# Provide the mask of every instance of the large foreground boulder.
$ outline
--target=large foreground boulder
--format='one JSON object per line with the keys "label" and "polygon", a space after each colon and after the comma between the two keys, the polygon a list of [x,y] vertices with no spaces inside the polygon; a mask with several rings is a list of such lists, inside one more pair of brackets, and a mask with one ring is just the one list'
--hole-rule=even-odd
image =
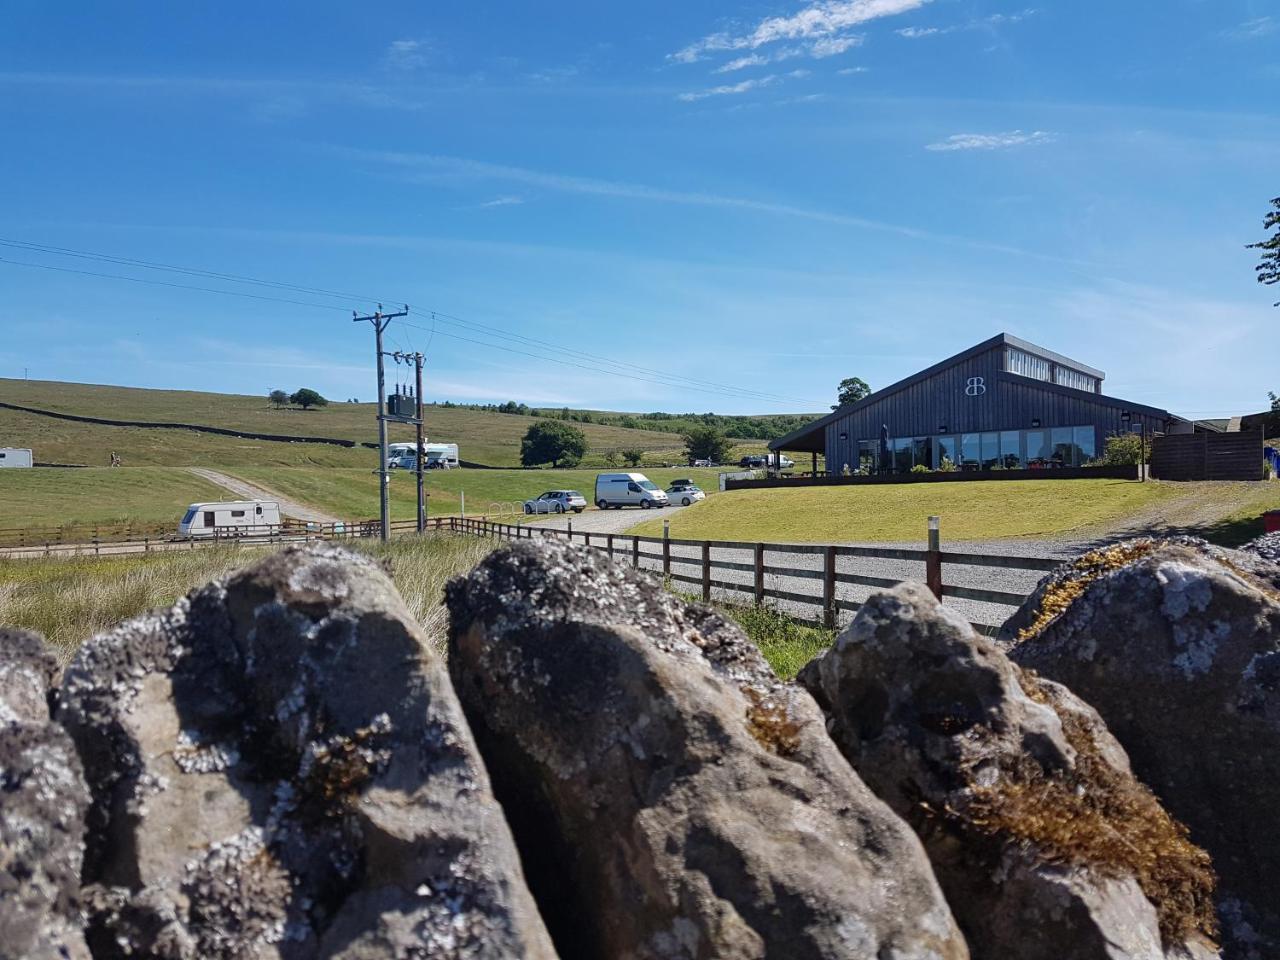
{"label": "large foreground boulder", "polygon": [[680,603],[646,576],[564,544],[517,543],[499,550],[446,590],[451,619],[449,662],[454,682],[517,837],[532,885],[563,957],[642,960],[733,958],[954,960],[968,955],[916,837],[858,778],[825,734],[821,714],[805,691],[779,681],[741,631],[708,610]]}
{"label": "large foreground boulder", "polygon": [[1135,771],[1191,829],[1192,838],[1210,852],[1220,877],[1223,936],[1230,953],[1244,957],[1280,956],[1280,567],[1258,555],[1218,549],[1189,538],[1162,541],[1147,539],[1124,542],[1083,556],[1049,575],[1005,629],[1014,660],[1068,686],[1095,707],[1130,755]]}
{"label": "large foreground boulder", "polygon": [[84,960],[88,955],[79,914],[80,865],[84,849],[84,824],[89,798],[78,757],[68,736],[50,720],[51,687],[58,673],[57,663],[37,634],[0,628],[0,960]]}
{"label": "large foreground boulder", "polygon": [[1061,686],[1022,671],[922,586],[907,583],[869,598],[832,648],[806,667],[800,678],[827,711],[830,733],[863,779],[920,833],[945,893],[976,957],[1038,960],[1160,960],[1164,957],[1214,956],[1213,874],[1206,854],[1187,841],[1186,832],[1132,776],[1126,755],[1093,710]]}
{"label": "large foreground boulder", "polygon": [[291,548],[193,593],[171,609],[144,616],[87,642],[65,674],[61,715],[83,757],[93,796],[84,873],[91,897],[90,944],[95,957],[232,958],[551,958],[554,953],[526,887],[516,852],[446,675],[385,574],[373,562],[334,547]]}

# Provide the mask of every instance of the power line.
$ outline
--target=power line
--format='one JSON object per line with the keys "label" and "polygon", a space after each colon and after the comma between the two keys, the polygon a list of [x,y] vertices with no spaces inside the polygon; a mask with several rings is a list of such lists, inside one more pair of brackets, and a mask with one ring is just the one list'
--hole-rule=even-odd
{"label": "power line", "polygon": [[[541,341],[494,326],[431,310],[433,322],[432,333],[481,346],[614,376],[709,394],[807,406],[820,405],[816,401],[779,395],[704,379],[688,377]],[[0,238],[0,245],[29,251],[217,279],[233,283],[245,283],[347,300],[378,299],[283,282],[161,263],[5,238]],[[346,308],[324,303],[95,271],[32,262],[3,257],[0,263],[104,279],[122,280],[127,282],[345,312]],[[538,350],[605,364],[616,369],[607,369],[518,350],[487,342],[448,334],[434,327],[437,321],[493,337],[534,347]],[[627,370],[649,375],[639,376]]]}

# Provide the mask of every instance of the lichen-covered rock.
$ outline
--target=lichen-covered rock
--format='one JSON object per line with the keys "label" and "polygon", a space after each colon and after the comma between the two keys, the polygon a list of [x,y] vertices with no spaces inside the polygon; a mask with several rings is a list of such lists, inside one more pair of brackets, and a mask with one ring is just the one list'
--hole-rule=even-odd
{"label": "lichen-covered rock", "polygon": [[1025,673],[920,585],[905,584],[869,598],[832,648],[810,664],[800,677],[827,711],[830,734],[864,780],[920,833],[945,893],[976,957],[1028,960],[1158,960],[1166,956],[1213,955],[1213,877],[1208,860],[1130,772],[1127,756],[1094,711],[1062,686]]}
{"label": "lichen-covered rock", "polygon": [[84,822],[89,799],[81,767],[70,739],[49,717],[50,687],[57,674],[57,663],[37,634],[0,628],[0,960],[85,960],[88,956],[79,913],[80,864],[84,849]]}
{"label": "lichen-covered rock", "polygon": [[1222,936],[1229,955],[1260,958],[1280,955],[1280,725],[1280,566],[1252,554],[1219,549],[1189,538],[1126,541],[1066,564],[1047,578],[1007,626],[1004,635],[1014,660],[1068,686],[1095,707],[1130,755],[1135,773],[1153,788],[1171,812],[1190,827],[1192,838],[1210,852],[1221,881]]}
{"label": "lichen-covered rock", "polygon": [[564,544],[517,543],[499,550],[446,590],[451,617],[450,671],[501,799],[508,810],[532,885],[562,956],[641,960],[732,958],[951,960],[969,955],[911,829],[866,788],[826,736],[820,711],[803,689],[780,682],[741,631],[708,610],[680,603],[643,574]]}
{"label": "lichen-covered rock", "polygon": [[89,941],[96,957],[255,958],[553,958],[554,952],[526,887],[509,831],[494,798],[446,674],[385,574],[373,562],[334,547],[291,548],[193,593],[171,609],[143,616],[86,643],[64,676],[61,715],[81,752],[94,797],[84,870],[91,910]]}
{"label": "lichen-covered rock", "polygon": [[1280,531],[1267,534],[1263,534],[1241,547],[1242,552],[1250,553],[1264,559],[1280,564]]}

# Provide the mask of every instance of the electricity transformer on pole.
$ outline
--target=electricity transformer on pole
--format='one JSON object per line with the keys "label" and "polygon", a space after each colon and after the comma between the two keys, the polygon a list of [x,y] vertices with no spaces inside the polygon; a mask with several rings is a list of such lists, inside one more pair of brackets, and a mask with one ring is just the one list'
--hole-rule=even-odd
{"label": "electricity transformer on pole", "polygon": [[416,427],[416,443],[415,464],[417,499],[416,528],[419,533],[424,532],[426,517],[426,501],[423,476],[425,456],[424,433],[424,411],[422,375],[424,356],[421,352],[407,353],[397,351],[390,355],[398,362],[413,363],[415,367],[416,383],[416,393],[409,398],[413,412],[412,417],[405,416],[404,411],[406,398],[398,392],[393,398],[393,407],[390,419],[414,423]]}
{"label": "electricity transformer on pole", "polygon": [[375,331],[377,378],[379,450],[379,469],[381,539],[386,542],[389,538],[390,526],[388,493],[389,475],[387,464],[387,446],[385,396],[384,352],[382,348],[382,335],[391,320],[408,315],[409,309],[406,304],[402,312],[382,313],[382,305],[378,303],[378,309],[371,315],[361,317],[353,311],[353,322],[371,322]]}

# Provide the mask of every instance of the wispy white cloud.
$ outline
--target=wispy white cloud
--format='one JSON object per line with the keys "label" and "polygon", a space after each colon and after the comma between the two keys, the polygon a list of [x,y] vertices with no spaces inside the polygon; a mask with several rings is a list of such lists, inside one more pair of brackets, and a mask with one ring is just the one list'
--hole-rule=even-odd
{"label": "wispy white cloud", "polygon": [[388,69],[407,72],[421,69],[427,65],[429,48],[427,42],[417,39],[404,38],[392,41],[384,54],[383,63]]}
{"label": "wispy white cloud", "polygon": [[869,72],[870,68],[863,66],[856,66],[854,67],[843,68],[836,71],[837,75],[844,76],[866,73]]}
{"label": "wispy white cloud", "polygon": [[771,58],[758,54],[751,54],[730,60],[716,69],[714,73],[721,74],[731,72],[750,67],[765,65],[771,63]]}
{"label": "wispy white cloud", "polygon": [[990,134],[965,133],[952,135],[944,140],[926,145],[925,149],[938,152],[981,150],[990,151],[1017,147],[1050,143],[1055,139],[1054,135],[1045,131],[1024,132],[1020,130]]}
{"label": "wispy white cloud", "polygon": [[525,202],[522,196],[516,195],[503,195],[481,203],[478,205],[482,208],[491,208],[523,204]]}
{"label": "wispy white cloud", "polygon": [[757,23],[755,27],[742,33],[720,32],[709,35],[670,55],[669,59],[682,63],[697,62],[710,53],[753,50],[782,41],[816,41],[834,36],[866,22],[915,10],[925,5],[930,0],[818,0],[792,15],[767,17]]}
{"label": "wispy white cloud", "polygon": [[732,209],[890,233],[916,240],[927,240],[1006,254],[1060,262],[1078,262],[1002,244],[947,234],[845,214],[834,211],[709,192],[687,191],[636,183],[553,173],[459,157],[386,151],[372,151],[350,148],[333,148],[337,152],[356,159],[386,164],[410,171],[410,178],[430,182],[453,179],[492,180],[522,184],[564,193],[619,198],[660,203]]}
{"label": "wispy white cloud", "polygon": [[963,31],[989,29],[1002,25],[1019,23],[1038,13],[1036,8],[1028,8],[1017,12],[1006,14],[998,13],[961,23],[938,27],[934,26],[924,27],[910,26],[894,31],[898,36],[908,39],[917,39],[950,34]]}
{"label": "wispy white cloud", "polygon": [[1280,29],[1280,20],[1270,16],[1262,16],[1244,22],[1223,32],[1227,38],[1235,40],[1249,40],[1271,35]]}
{"label": "wispy white cloud", "polygon": [[528,75],[529,80],[539,83],[560,83],[576,77],[581,72],[577,66],[568,66],[543,68]]}
{"label": "wispy white cloud", "polygon": [[857,35],[850,35],[846,36],[820,38],[809,45],[809,55],[816,59],[823,59],[841,54],[852,48],[863,45],[864,38]]}
{"label": "wispy white cloud", "polygon": [[694,102],[712,97],[741,94],[756,89],[773,85],[779,81],[779,76],[770,74],[764,77],[744,80],[737,83],[722,85],[702,90],[682,93],[677,96],[678,100],[686,102]]}

